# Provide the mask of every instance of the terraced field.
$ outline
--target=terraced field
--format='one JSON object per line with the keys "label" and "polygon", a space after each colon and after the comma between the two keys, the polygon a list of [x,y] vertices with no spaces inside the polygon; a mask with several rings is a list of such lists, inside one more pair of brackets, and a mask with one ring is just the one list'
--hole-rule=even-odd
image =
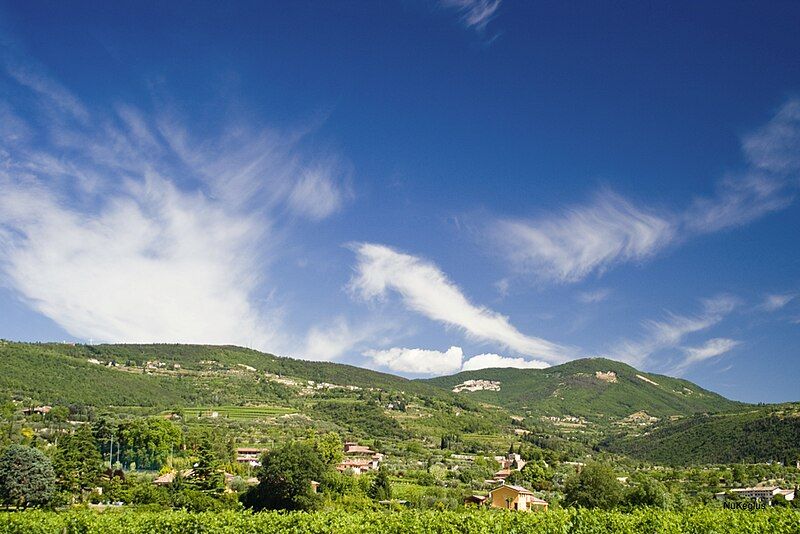
{"label": "terraced field", "polygon": [[224,418],[236,420],[247,421],[272,418],[283,415],[295,412],[294,408],[275,406],[214,406],[212,407],[197,407],[187,408],[183,410],[184,415],[189,419],[196,418]]}

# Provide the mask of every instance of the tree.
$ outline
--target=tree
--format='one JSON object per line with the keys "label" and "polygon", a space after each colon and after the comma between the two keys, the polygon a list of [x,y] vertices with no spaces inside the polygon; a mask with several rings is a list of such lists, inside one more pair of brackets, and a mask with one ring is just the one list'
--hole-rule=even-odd
{"label": "tree", "polygon": [[172,450],[180,446],[181,440],[181,431],[174,423],[163,419],[153,417],[144,419],[135,419],[123,422],[119,426],[119,436],[123,459],[123,463],[128,464],[135,463],[137,467],[147,469],[158,469],[165,463]]}
{"label": "tree", "polygon": [[68,407],[64,406],[54,406],[45,416],[46,420],[56,423],[62,423],[68,420],[70,415],[70,411]]}
{"label": "tree", "polygon": [[632,479],[633,485],[627,492],[625,496],[625,502],[632,506],[648,506],[666,509],[670,504],[670,495],[665,485],[661,482],[649,476],[642,474],[636,474]]}
{"label": "tree", "polygon": [[202,427],[190,427],[184,433],[184,440],[186,447],[196,452],[198,452],[203,443],[210,444],[215,458],[221,463],[234,462],[234,446],[233,439],[229,432],[224,428],[217,426],[212,428]]}
{"label": "tree", "polygon": [[392,490],[388,475],[385,469],[381,467],[370,488],[369,494],[372,499],[380,501],[385,500],[391,500],[392,496]]}
{"label": "tree", "polygon": [[334,466],[342,461],[343,457],[343,445],[339,434],[334,432],[330,432],[325,434],[316,440],[314,445],[320,457],[327,466]]}
{"label": "tree", "polygon": [[268,452],[261,459],[262,464],[255,473],[260,483],[245,494],[243,501],[246,506],[257,510],[266,509],[308,510],[319,507],[321,497],[312,491],[311,481],[322,481],[328,469],[316,448],[309,444],[300,442],[288,444]]}
{"label": "tree", "polygon": [[622,486],[617,480],[611,467],[598,463],[589,463],[583,467],[581,471],[567,479],[565,483],[565,500],[567,504],[591,508],[612,508],[620,502],[622,495]]}
{"label": "tree", "polygon": [[0,436],[0,445],[2,445],[10,442],[13,436],[14,422],[14,418],[16,407],[11,401],[7,401],[0,404],[0,419],[6,422],[4,430]]}
{"label": "tree", "polygon": [[772,506],[783,507],[787,508],[792,506],[792,502],[786,499],[784,495],[779,494],[774,496],[771,502]]}
{"label": "tree", "polygon": [[211,444],[209,440],[205,439],[200,444],[198,448],[199,457],[197,462],[194,466],[191,478],[191,484],[201,491],[212,492],[218,492],[224,489],[224,476],[219,467],[219,463],[216,458]]}
{"label": "tree", "polygon": [[0,498],[3,504],[24,508],[35,506],[43,506],[48,504],[54,496],[55,488],[55,474],[50,461],[40,450],[19,445],[11,445],[0,456]]}
{"label": "tree", "polygon": [[527,462],[521,471],[524,482],[536,489],[545,490],[552,488],[552,479],[554,475],[553,470],[542,460],[536,460]]}
{"label": "tree", "polygon": [[102,458],[97,446],[96,440],[88,426],[81,426],[72,434],[67,435],[61,438],[53,458],[53,464],[59,487],[73,494],[79,494],[83,490],[93,488],[97,483],[101,474],[103,465]]}

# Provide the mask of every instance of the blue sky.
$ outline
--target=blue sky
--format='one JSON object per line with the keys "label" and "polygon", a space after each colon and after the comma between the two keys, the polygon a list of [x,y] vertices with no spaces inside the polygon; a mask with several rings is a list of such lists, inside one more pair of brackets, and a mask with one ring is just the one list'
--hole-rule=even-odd
{"label": "blue sky", "polygon": [[0,15],[0,337],[19,340],[232,343],[290,356],[350,363],[415,377],[493,366],[545,366],[585,356],[606,356],[655,372],[680,375],[735,399],[764,402],[799,400],[800,362],[800,68],[800,4],[717,2],[671,4],[400,0],[396,2],[182,3],[1,2]]}

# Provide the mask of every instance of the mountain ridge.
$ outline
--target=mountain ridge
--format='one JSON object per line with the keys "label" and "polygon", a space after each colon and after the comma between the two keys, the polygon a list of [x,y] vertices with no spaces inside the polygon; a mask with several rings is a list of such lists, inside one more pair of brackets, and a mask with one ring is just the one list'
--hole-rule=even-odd
{"label": "mountain ridge", "polygon": [[584,417],[601,416],[624,417],[639,411],[644,411],[653,416],[687,415],[692,413],[715,412],[735,409],[746,404],[728,399],[686,380],[642,371],[622,362],[603,358],[585,358],[542,369],[524,369],[492,368],[461,372],[454,375],[425,379],[443,388],[452,388],[468,380],[486,380],[499,383],[499,389],[475,391],[467,394],[483,401],[500,405],[541,411],[545,415],[565,414]]}
{"label": "mountain ridge", "polygon": [[[622,417],[641,410],[657,417],[721,411],[745,405],[702,388],[686,380],[640,371],[625,363],[603,358],[585,358],[542,369],[491,368],[426,379],[409,379],[392,374],[340,363],[310,361],[278,356],[232,345],[153,344],[110,344],[94,345],[14,342],[4,341],[0,348],[2,374],[0,388],[8,393],[25,394],[31,374],[24,367],[35,366],[38,375],[45,376],[53,365],[60,366],[60,371],[84,380],[121,382],[124,390],[132,389],[158,396],[152,385],[164,386],[161,382],[171,380],[170,392],[164,400],[170,402],[201,402],[203,391],[187,391],[181,381],[212,379],[214,372],[231,379],[233,390],[241,386],[239,369],[249,369],[270,375],[293,377],[309,381],[435,395],[453,401],[457,398],[468,398],[514,410],[532,410],[543,415],[557,414]],[[455,386],[469,379],[499,381],[499,391],[453,392]],[[70,398],[75,392],[60,385],[62,389],[54,400],[89,403],[98,393],[96,388],[91,398]],[[41,387],[63,383],[57,372],[50,380],[39,381],[36,386]],[[260,380],[275,390],[281,390],[280,380]],[[146,400],[140,395],[134,395],[129,399],[137,404]],[[128,371],[123,378],[119,370]]]}

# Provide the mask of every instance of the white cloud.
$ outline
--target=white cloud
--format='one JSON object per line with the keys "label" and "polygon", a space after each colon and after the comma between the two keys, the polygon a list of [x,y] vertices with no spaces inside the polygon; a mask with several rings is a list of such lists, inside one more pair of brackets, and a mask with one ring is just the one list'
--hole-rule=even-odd
{"label": "white cloud", "polygon": [[306,337],[304,346],[291,355],[303,359],[323,361],[330,361],[338,359],[352,350],[361,343],[373,337],[380,329],[370,325],[365,325],[355,328],[350,325],[343,317],[339,317],[330,324],[324,326],[318,325],[311,328]]}
{"label": "white cloud", "polygon": [[790,173],[800,171],[800,126],[800,100],[791,100],[784,104],[769,123],[750,135],[746,136],[743,142],[743,148],[748,159],[755,168],[772,173]]}
{"label": "white cloud", "polygon": [[635,366],[646,364],[653,355],[660,351],[677,347],[687,335],[705,330],[719,323],[734,310],[738,303],[737,299],[728,295],[720,295],[712,298],[703,300],[701,313],[694,315],[684,315],[668,314],[666,319],[658,321],[650,320],[644,322],[645,336],[638,340],[623,340],[610,350],[609,357],[627,362]]}
{"label": "white cloud", "polygon": [[443,6],[457,10],[464,25],[468,28],[474,28],[479,31],[484,29],[488,23],[493,19],[501,3],[501,0],[440,0]]}
{"label": "white cloud", "polygon": [[446,352],[415,348],[393,348],[382,350],[370,350],[363,353],[368,357],[377,365],[399,372],[417,374],[446,374],[460,371],[463,355],[462,348],[452,345]]}
{"label": "white cloud", "polygon": [[352,246],[357,255],[356,273],[350,283],[350,288],[354,293],[367,300],[382,298],[391,290],[399,294],[407,308],[435,321],[460,328],[471,337],[480,340],[494,342],[522,354],[539,358],[548,361],[562,361],[567,357],[567,351],[564,347],[540,338],[523,334],[514,327],[505,316],[484,307],[476,306],[469,301],[460,289],[436,266],[415,256],[398,252],[386,246],[376,244],[360,243]]}
{"label": "white cloud", "polygon": [[364,356],[369,357],[373,364],[393,371],[416,374],[439,375],[488,368],[544,368],[549,366],[546,362],[521,358],[506,357],[491,353],[480,354],[464,360],[463,350],[456,346],[452,346],[445,351],[415,348],[401,348],[397,347],[381,350],[370,350],[363,352]]}
{"label": "white cloud", "polygon": [[602,271],[617,263],[647,258],[666,245],[673,239],[675,229],[673,223],[652,211],[638,208],[620,196],[610,192],[604,192],[597,195],[591,204],[569,208],[558,216],[534,221],[506,220],[496,222],[491,232],[493,239],[505,255],[519,271],[535,273],[539,277],[568,282],[580,280],[593,271]]}
{"label": "white cloud", "polygon": [[766,296],[765,297],[763,303],[759,307],[763,310],[773,312],[771,311],[776,311],[784,307],[797,296],[794,294],[771,294]]}
{"label": "white cloud", "polygon": [[494,283],[494,286],[501,297],[505,297],[509,294],[510,286],[510,282],[508,278],[503,278]]}
{"label": "white cloud", "polygon": [[723,338],[714,338],[709,340],[699,347],[688,347],[684,349],[685,359],[680,366],[682,368],[712,358],[719,356],[728,352],[742,343],[733,339]]}
{"label": "white cloud", "polygon": [[611,290],[607,288],[596,289],[598,290],[589,291],[585,291],[578,294],[577,298],[580,302],[588,304],[601,302],[606,300],[611,294]]}
{"label": "white cloud", "polygon": [[747,224],[770,213],[784,209],[794,201],[800,182],[800,101],[792,100],[785,104],[768,124],[743,140],[742,147],[746,162],[742,170],[719,181],[715,195],[695,198],[685,209],[669,212],[657,212],[649,207],[638,205],[612,192],[602,191],[591,202],[569,208],[560,213],[532,220],[514,219],[499,220],[490,224],[489,238],[515,269],[538,278],[563,282],[576,282],[593,273],[601,273],[617,264],[646,260],[667,247],[686,239]]}
{"label": "white cloud", "polygon": [[529,360],[522,358],[518,358],[506,357],[491,353],[487,353],[474,356],[465,361],[462,367],[463,371],[477,370],[488,368],[544,368],[549,366],[546,362],[535,360]]}
{"label": "white cloud", "polygon": [[789,206],[793,202],[795,186],[781,177],[769,176],[756,173],[751,173],[740,177],[724,179],[718,186],[717,196],[707,198],[697,198],[681,217],[683,228],[686,235],[711,233],[747,224],[769,213],[781,210]]}
{"label": "white cloud", "polygon": [[35,310],[50,318],[76,337],[115,342],[136,342],[235,343],[267,349],[275,347],[276,318],[255,307],[250,298],[259,280],[254,274],[257,255],[251,244],[265,239],[259,224],[249,217],[232,215],[202,196],[182,193],[167,181],[153,177],[144,184],[131,184],[92,215],[65,207],[62,200],[38,182],[21,185],[4,176],[0,181],[5,194],[0,197],[0,222],[5,230],[0,234],[0,247],[4,253],[2,267],[6,282]]}
{"label": "white cloud", "polygon": [[36,93],[45,100],[48,106],[55,106],[59,111],[68,113],[71,117],[85,122],[89,117],[89,113],[80,101],[59,83],[46,75],[41,68],[30,62],[24,63],[12,60],[6,56],[6,72],[19,84],[28,88]]}
{"label": "white cloud", "polygon": [[312,220],[321,220],[338,211],[343,203],[343,196],[341,188],[329,173],[330,168],[323,167],[309,170],[304,175],[296,184],[289,196],[289,206],[297,213],[305,216]]}
{"label": "white cloud", "polygon": [[292,344],[282,325],[282,310],[270,300],[266,267],[288,232],[278,215],[302,205],[304,187],[313,181],[318,208],[297,210],[316,220],[340,208],[342,199],[335,186],[337,171],[306,157],[296,149],[297,138],[243,125],[219,128],[214,136],[197,139],[173,113],[146,114],[130,106],[118,105],[112,115],[88,109],[76,96],[38,70],[7,66],[13,80],[32,91],[25,98],[34,105],[15,113],[14,102],[2,102],[1,109],[23,123],[25,135],[0,137],[0,278],[30,307],[48,317],[76,337],[111,342],[154,342],[233,343],[277,352]]}

